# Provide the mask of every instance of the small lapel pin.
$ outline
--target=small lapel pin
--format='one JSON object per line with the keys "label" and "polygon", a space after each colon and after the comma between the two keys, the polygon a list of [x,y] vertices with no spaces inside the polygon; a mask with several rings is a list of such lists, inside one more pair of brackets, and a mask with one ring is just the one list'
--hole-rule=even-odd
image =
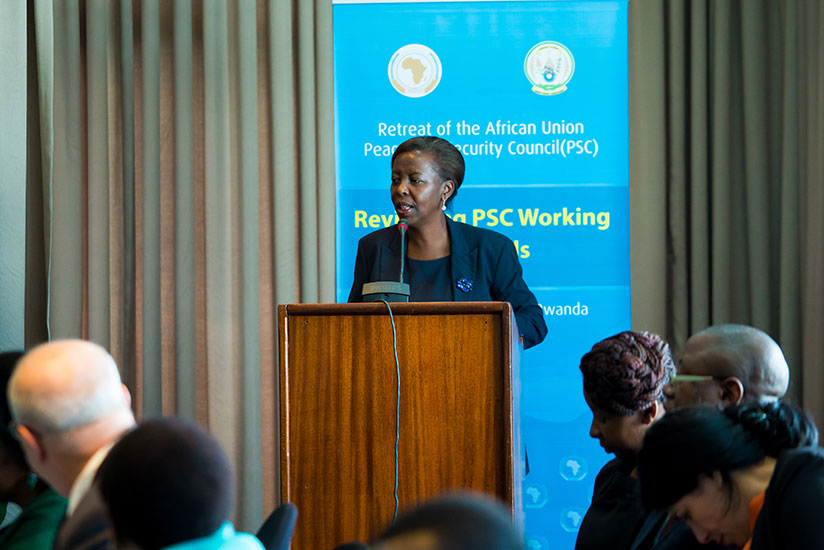
{"label": "small lapel pin", "polygon": [[458,289],[465,293],[467,293],[471,291],[473,287],[472,281],[468,280],[465,278],[460,278],[456,281],[456,285]]}

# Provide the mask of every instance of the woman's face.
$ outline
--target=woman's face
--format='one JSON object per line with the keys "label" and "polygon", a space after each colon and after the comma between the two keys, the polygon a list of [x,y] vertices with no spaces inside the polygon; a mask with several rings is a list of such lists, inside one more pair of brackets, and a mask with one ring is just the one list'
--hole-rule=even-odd
{"label": "woman's face", "polygon": [[749,517],[749,507],[735,498],[736,492],[723,482],[720,472],[715,472],[711,475],[701,475],[696,489],[684,496],[669,508],[669,512],[675,517],[686,523],[693,531],[699,543],[704,544],[712,542],[728,546],[743,546],[751,536]]}
{"label": "woman's face", "polygon": [[636,453],[640,450],[644,435],[650,423],[644,421],[645,411],[640,411],[630,415],[623,416],[605,411],[593,404],[586,392],[584,392],[585,399],[592,413],[593,418],[590,429],[590,434],[592,438],[598,439],[605,452],[613,454],[626,461],[634,461]]}
{"label": "woman's face", "polygon": [[436,220],[442,215],[441,209],[444,199],[448,199],[452,192],[454,184],[451,180],[442,181],[438,174],[436,158],[432,153],[416,151],[411,151],[398,155],[393,163],[392,168],[391,198],[397,214],[399,218],[407,220],[410,227],[420,227]]}

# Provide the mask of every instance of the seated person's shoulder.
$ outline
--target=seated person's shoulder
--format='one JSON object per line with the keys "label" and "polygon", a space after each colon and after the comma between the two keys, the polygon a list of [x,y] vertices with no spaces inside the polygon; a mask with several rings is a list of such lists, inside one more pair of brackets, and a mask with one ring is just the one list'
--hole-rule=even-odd
{"label": "seated person's shoulder", "polygon": [[606,463],[601,469],[596,477],[596,479],[604,477],[608,477],[623,472],[627,469],[623,461],[616,457]]}
{"label": "seated person's shoulder", "polygon": [[803,447],[784,451],[780,456],[772,484],[778,486],[791,484],[799,480],[803,483],[813,482],[824,485],[824,449],[817,447]]}

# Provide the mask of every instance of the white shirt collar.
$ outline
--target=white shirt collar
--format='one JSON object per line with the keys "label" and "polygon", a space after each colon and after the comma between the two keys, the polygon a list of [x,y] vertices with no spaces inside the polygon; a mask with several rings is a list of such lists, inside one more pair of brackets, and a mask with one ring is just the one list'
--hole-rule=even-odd
{"label": "white shirt collar", "polygon": [[73,514],[80,502],[90,489],[99,468],[114,444],[112,443],[101,448],[91,456],[73,483],[68,496],[68,505],[66,515],[70,516]]}

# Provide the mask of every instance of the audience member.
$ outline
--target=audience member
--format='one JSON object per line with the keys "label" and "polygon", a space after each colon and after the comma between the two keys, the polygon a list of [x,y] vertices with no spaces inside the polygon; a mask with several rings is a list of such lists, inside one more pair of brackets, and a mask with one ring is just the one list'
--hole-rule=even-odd
{"label": "audience member", "polygon": [[725,324],[712,326],[695,334],[687,340],[678,367],[678,374],[665,390],[668,411],[687,405],[702,404],[718,408],[739,403],[765,402],[781,398],[787,390],[789,379],[789,368],[781,349],[771,337],[759,329],[744,325]]}
{"label": "audience member", "polygon": [[[773,339],[761,330],[745,325],[723,324],[709,327],[693,335],[687,340],[678,368],[678,373],[664,389],[668,412],[689,405],[702,405],[720,409],[731,404],[774,401],[783,396],[787,389],[789,377],[789,369],[781,349]],[[631,550],[683,550],[700,547],[688,525],[669,517],[665,510],[656,510],[648,515]]]}
{"label": "audience member", "polygon": [[56,549],[87,548],[104,548],[111,539],[106,513],[98,494],[92,485],[98,468],[113,444],[135,424],[128,391],[122,384],[113,358],[100,346],[83,340],[64,340],[41,345],[28,352],[19,363],[9,382],[9,400],[17,431],[27,458],[34,472],[68,500],[67,517],[59,531],[55,543]]}
{"label": "audience member", "polygon": [[232,471],[227,458],[216,441],[195,425],[179,419],[163,418],[142,422],[115,445],[100,468],[99,475],[100,493],[109,510],[118,546],[125,548],[191,550],[262,550],[263,546],[254,536],[235,532],[228,519],[233,497]]}
{"label": "audience member", "polygon": [[688,407],[669,414],[647,432],[638,460],[642,496],[645,506],[667,510],[690,526],[699,542],[714,542],[757,550],[819,547],[824,539],[824,524],[821,520],[821,511],[824,507],[824,455],[817,445],[818,436],[815,425],[788,405],[773,403],[732,406],[720,411],[704,407]]}
{"label": "audience member", "polygon": [[576,550],[611,548],[621,549],[630,547],[646,516],[641,505],[638,480],[635,474],[636,457],[647,429],[664,415],[663,388],[675,370],[668,346],[657,334],[626,331],[599,342],[581,360],[580,368],[583,375],[584,396],[593,414],[590,436],[597,439],[607,453],[614,453],[616,458],[606,464],[596,477],[592,503],[581,524],[576,543]]}
{"label": "audience member", "polygon": [[57,530],[66,508],[66,501],[33,473],[26,462],[23,450],[15,437],[11,427],[11,416],[6,395],[9,379],[15,365],[22,356],[22,352],[10,352],[0,354],[0,499],[14,503],[22,509],[21,514],[0,532],[0,548],[7,550],[47,550],[52,548]]}
{"label": "audience member", "polygon": [[465,494],[438,498],[402,514],[393,526],[384,531],[372,547],[375,550],[524,550],[523,538],[513,524],[511,515],[499,504],[479,495]]}

